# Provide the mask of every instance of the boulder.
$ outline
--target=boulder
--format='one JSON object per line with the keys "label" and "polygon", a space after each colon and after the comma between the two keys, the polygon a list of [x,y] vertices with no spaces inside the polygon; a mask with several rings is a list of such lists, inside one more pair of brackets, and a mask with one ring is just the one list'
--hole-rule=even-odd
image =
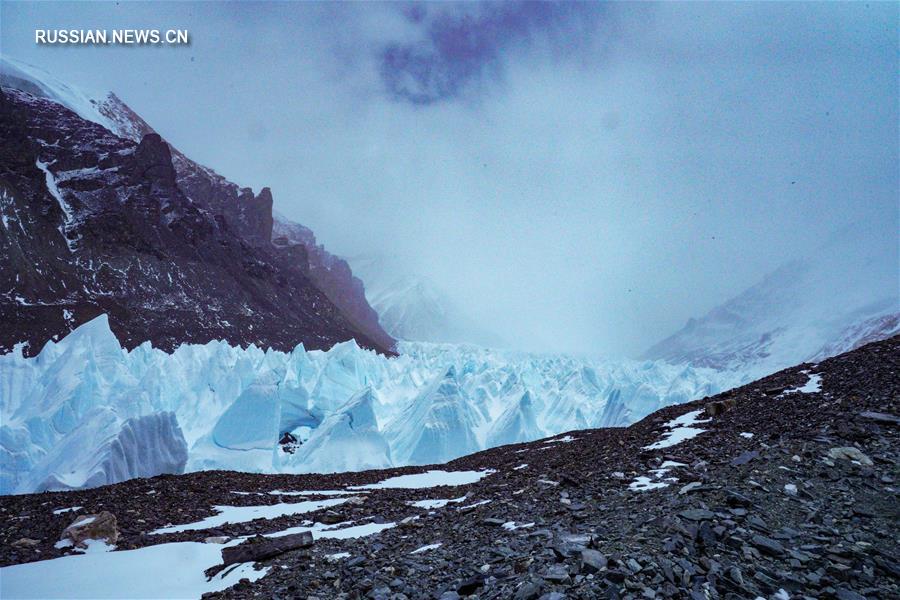
{"label": "boulder", "polygon": [[872,466],[873,462],[869,457],[855,447],[850,446],[846,447],[836,447],[829,450],[827,454],[829,458],[836,460],[842,459],[852,461],[854,461],[866,466]]}
{"label": "boulder", "polygon": [[865,411],[858,414],[861,419],[885,425],[900,426],[900,417],[891,414],[871,411]]}
{"label": "boulder", "polygon": [[119,534],[115,515],[107,511],[103,511],[99,513],[79,516],[63,531],[60,540],[71,540],[75,547],[87,549],[86,540],[104,540],[108,545],[113,545],[117,542]]}
{"label": "boulder", "polygon": [[582,567],[582,572],[589,574],[598,572],[607,567],[608,561],[604,555],[598,551],[591,549],[585,549],[581,551]]}

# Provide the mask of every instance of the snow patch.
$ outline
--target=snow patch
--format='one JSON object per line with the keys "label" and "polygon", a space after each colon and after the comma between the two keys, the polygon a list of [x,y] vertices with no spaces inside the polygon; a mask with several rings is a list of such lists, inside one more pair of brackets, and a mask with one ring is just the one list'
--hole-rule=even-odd
{"label": "snow patch", "polygon": [[808,380],[803,386],[783,391],[782,395],[793,393],[802,393],[806,394],[811,393],[817,393],[821,392],[821,388],[822,378],[820,374],[808,374]]}
{"label": "snow patch", "polygon": [[570,443],[579,439],[567,434],[566,436],[560,438],[552,439],[548,440],[544,442],[545,444],[560,443]]}
{"label": "snow patch", "polygon": [[639,476],[629,485],[629,489],[636,491],[644,491],[666,487],[670,484],[664,482],[656,481],[647,476]]}
{"label": "snow patch", "polygon": [[40,170],[44,173],[46,185],[50,194],[57,202],[63,213],[63,223],[60,225],[59,230],[71,253],[75,251],[75,241],[68,239],[67,232],[74,222],[74,214],[71,208],[63,197],[57,185],[56,179],[49,169],[49,164],[37,159],[35,165]]}
{"label": "snow patch", "polygon": [[691,425],[708,422],[712,419],[699,419],[699,415],[704,411],[702,409],[686,413],[664,424],[670,431],[664,433],[664,438],[643,448],[648,450],[668,448],[695,437],[706,430],[689,426]]}
{"label": "snow patch", "polygon": [[74,507],[56,509],[52,511],[54,515],[57,515],[62,514],[68,512],[72,512],[77,511],[83,508],[82,506],[72,506]]}
{"label": "snow patch", "polygon": [[418,554],[433,550],[438,548],[442,546],[442,543],[432,543],[434,544],[425,545],[414,550],[409,554]]}
{"label": "snow patch", "polygon": [[489,498],[484,500],[478,501],[474,503],[462,506],[460,506],[458,510],[465,510],[469,509],[488,504],[492,502]]}
{"label": "snow patch", "polygon": [[497,471],[489,469],[480,471],[455,471],[431,470],[426,472],[393,477],[378,483],[360,486],[352,486],[347,489],[351,490],[392,489],[416,489],[446,486],[456,486],[472,484],[479,481],[483,478]]}
{"label": "snow patch", "polygon": [[373,522],[356,525],[350,525],[343,523],[328,525],[317,523],[307,526],[298,526],[275,532],[264,534],[265,537],[281,537],[305,532],[309,532],[313,535],[313,539],[354,539],[375,534],[396,526],[396,522],[378,523]]}
{"label": "snow patch", "polygon": [[349,498],[324,499],[290,504],[280,503],[272,505],[250,506],[213,506],[217,514],[196,522],[159,528],[149,533],[154,534],[163,534],[206,529],[222,526],[228,523],[232,524],[252,521],[256,519],[272,519],[283,516],[310,512],[324,508],[335,506],[346,502]]}
{"label": "snow patch", "polygon": [[221,546],[196,542],[178,542],[112,552],[94,552],[4,567],[0,569],[0,596],[7,598],[33,599],[62,598],[97,599],[106,598],[198,598],[205,593],[227,589],[243,578],[255,581],[267,574],[268,569],[254,570],[252,564],[245,563],[224,571],[208,581],[203,571],[221,563]]}
{"label": "snow patch", "polygon": [[518,529],[531,528],[536,524],[532,522],[522,524],[518,524],[513,521],[509,522],[503,523],[502,528],[508,531],[514,531]]}
{"label": "snow patch", "polygon": [[407,504],[416,508],[431,509],[442,508],[451,503],[460,503],[465,501],[468,496],[463,496],[455,499],[430,499],[408,502]]}

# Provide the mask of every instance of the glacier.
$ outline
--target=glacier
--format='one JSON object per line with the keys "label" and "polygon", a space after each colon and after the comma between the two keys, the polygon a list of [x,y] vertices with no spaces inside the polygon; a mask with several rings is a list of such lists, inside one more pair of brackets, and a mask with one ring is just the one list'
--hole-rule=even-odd
{"label": "glacier", "polygon": [[[561,355],[544,355],[455,344],[402,342],[399,356],[388,358],[346,341],[326,351],[306,351],[301,344],[288,353],[215,341],[200,345],[182,345],[169,354],[146,343],[130,351],[122,349],[104,314],[82,325],[60,341],[49,341],[37,356],[25,358],[20,347],[0,358],[0,494],[88,487],[157,474],[212,469],[273,473],[333,472],[440,463],[493,446],[528,441],[581,428],[626,425],[662,407],[710,395],[741,382],[735,374],[659,361],[598,360]],[[279,442],[287,431],[299,441],[290,451]]]}

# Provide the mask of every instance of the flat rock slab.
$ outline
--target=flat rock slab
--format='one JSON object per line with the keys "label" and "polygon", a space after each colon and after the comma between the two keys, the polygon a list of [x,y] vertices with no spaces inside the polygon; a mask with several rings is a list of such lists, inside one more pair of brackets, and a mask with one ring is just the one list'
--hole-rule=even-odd
{"label": "flat rock slab", "polygon": [[313,546],[312,532],[300,532],[302,533],[270,538],[254,538],[239,545],[222,549],[223,566],[227,566],[233,564],[265,560],[295,549]]}
{"label": "flat rock slab", "polygon": [[741,454],[737,457],[732,460],[731,463],[734,466],[739,466],[750,462],[755,459],[759,457],[759,451],[748,451]]}
{"label": "flat rock slab", "polygon": [[714,513],[708,510],[702,509],[690,509],[679,512],[679,514],[682,518],[694,521],[700,521],[709,520],[714,517]]}
{"label": "flat rock slab", "polygon": [[891,414],[872,411],[864,411],[859,414],[859,418],[881,424],[898,426],[900,423],[900,417]]}

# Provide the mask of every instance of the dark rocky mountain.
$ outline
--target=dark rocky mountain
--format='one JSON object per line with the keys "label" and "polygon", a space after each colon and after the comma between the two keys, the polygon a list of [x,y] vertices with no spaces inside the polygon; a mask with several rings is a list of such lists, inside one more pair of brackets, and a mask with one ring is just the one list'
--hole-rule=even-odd
{"label": "dark rocky mountain", "polygon": [[[311,231],[302,240],[273,240],[272,192],[265,187],[256,195],[187,158],[160,138],[151,127],[112,93],[86,111],[67,87],[66,94],[19,70],[13,78],[4,62],[2,174],[0,178],[0,247],[5,253],[0,268],[5,286],[0,291],[0,316],[6,325],[0,335],[0,352],[9,351],[15,343],[27,342],[26,355],[36,354],[47,339],[57,339],[101,312],[109,312],[112,330],[128,348],[147,341],[169,350],[185,342],[204,342],[215,339],[287,350],[302,342],[309,349],[325,348],[354,337],[364,346],[391,353],[395,341],[380,328],[376,312],[366,303],[362,282],[353,277],[348,266],[316,244]],[[105,125],[82,118],[60,102],[75,106]]]}
{"label": "dark rocky mountain", "polygon": [[[451,461],[440,469],[482,472],[475,483],[418,489],[387,487],[359,490],[347,488],[432,470],[435,466],[325,475],[260,475],[231,472],[205,472],[132,480],[99,489],[0,497],[0,565],[14,565],[72,552],[54,545],[76,516],[55,508],[79,506],[79,515],[115,515],[119,531],[110,533],[119,551],[170,542],[238,543],[224,547],[218,572],[237,557],[268,571],[253,583],[246,579],[210,598],[248,598],[499,599],[544,600],[612,598],[797,599],[815,598],[849,600],[895,598],[900,594],[900,516],[897,492],[900,464],[900,344],[899,336],[814,364],[802,364],[725,393],[662,409],[630,427],[579,431],[545,440],[496,448]],[[173,532],[167,525],[197,522],[231,506],[269,506],[298,499],[327,499],[333,504],[275,518],[241,519]]]}
{"label": "dark rocky mountain", "polygon": [[[328,252],[317,240],[312,230],[281,216],[274,216],[271,189],[263,188],[257,196],[248,188],[241,188],[212,170],[193,161],[170,144],[179,187],[193,200],[202,203],[215,214],[223,216],[234,230],[238,231],[254,245],[268,247],[271,243],[281,248],[301,246],[305,249],[309,266],[308,275],[313,282],[339,309],[354,326],[384,348],[392,348],[396,341],[380,326],[378,315],[367,302],[363,282],[353,274],[347,261]],[[145,135],[157,132],[112,92],[101,101],[96,103],[97,111],[119,135],[138,141]]]}
{"label": "dark rocky mountain", "polygon": [[0,102],[0,253],[0,352],[7,352],[17,343],[26,342],[25,355],[35,355],[48,339],[56,339],[101,313],[109,313],[111,328],[126,348],[148,341],[167,351],[185,342],[200,343],[215,339],[287,350],[302,342],[309,349],[323,349],[354,337],[364,347],[390,353],[394,341],[379,327],[373,310],[366,314],[353,294],[365,299],[348,271],[342,273],[345,285],[317,285],[318,255],[309,253],[302,244],[272,244],[272,197],[268,188],[255,195],[176,152],[113,95],[98,108],[125,137],[82,117],[53,99],[6,86],[11,80],[5,77]]}

